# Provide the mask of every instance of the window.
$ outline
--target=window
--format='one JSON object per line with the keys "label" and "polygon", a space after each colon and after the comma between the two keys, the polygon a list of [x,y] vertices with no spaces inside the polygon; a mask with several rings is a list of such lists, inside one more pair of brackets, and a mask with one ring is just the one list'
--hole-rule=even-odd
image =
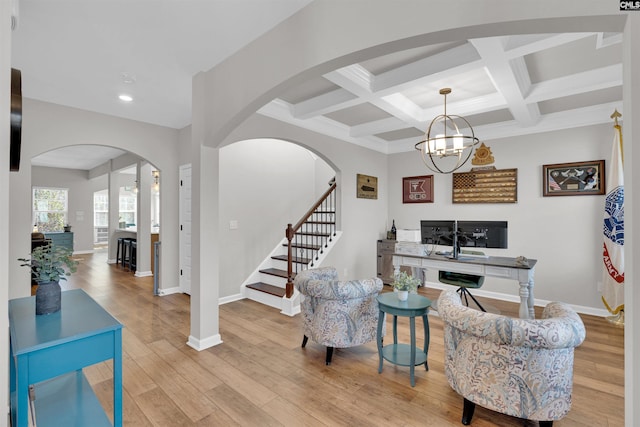
{"label": "window", "polygon": [[67,222],[68,196],[68,189],[53,188],[33,187],[33,222],[39,232],[44,232],[63,231],[64,227]]}
{"label": "window", "polygon": [[137,196],[134,192],[128,191],[124,188],[121,187],[119,197],[119,218],[120,228],[132,227],[136,225],[137,209]]}
{"label": "window", "polygon": [[108,193],[106,189],[102,191],[94,192],[94,244],[102,244],[108,242],[108,224],[109,218]]}

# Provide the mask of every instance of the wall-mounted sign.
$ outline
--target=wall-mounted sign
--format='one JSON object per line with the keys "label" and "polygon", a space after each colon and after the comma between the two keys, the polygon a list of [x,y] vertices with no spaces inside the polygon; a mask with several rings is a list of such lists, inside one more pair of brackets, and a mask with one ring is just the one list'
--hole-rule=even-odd
{"label": "wall-mounted sign", "polygon": [[373,199],[377,199],[378,185],[378,181],[377,177],[360,174],[357,174],[357,198]]}
{"label": "wall-mounted sign", "polygon": [[475,170],[470,172],[453,174],[453,186],[452,203],[517,203],[517,169],[507,169],[499,170],[495,169],[493,170]]}
{"label": "wall-mounted sign", "polygon": [[404,177],[403,180],[403,203],[433,203],[433,190],[434,186],[433,181],[433,175],[424,176]]}

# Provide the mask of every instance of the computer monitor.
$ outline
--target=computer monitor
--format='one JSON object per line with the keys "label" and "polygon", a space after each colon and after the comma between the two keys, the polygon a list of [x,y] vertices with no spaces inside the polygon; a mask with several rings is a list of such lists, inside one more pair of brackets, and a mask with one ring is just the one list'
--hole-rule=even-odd
{"label": "computer monitor", "polygon": [[454,228],[457,223],[457,247],[496,248],[506,249],[508,246],[508,221],[464,221],[444,220],[421,220],[421,242],[424,244],[430,244],[446,246],[453,246],[454,236]]}
{"label": "computer monitor", "polygon": [[458,242],[460,247],[473,247],[496,248],[506,249],[508,246],[508,221],[457,221],[458,231]]}
{"label": "computer monitor", "polygon": [[452,246],[453,240],[453,234],[455,221],[451,220],[421,220],[421,242],[424,244],[431,244],[448,246]]}

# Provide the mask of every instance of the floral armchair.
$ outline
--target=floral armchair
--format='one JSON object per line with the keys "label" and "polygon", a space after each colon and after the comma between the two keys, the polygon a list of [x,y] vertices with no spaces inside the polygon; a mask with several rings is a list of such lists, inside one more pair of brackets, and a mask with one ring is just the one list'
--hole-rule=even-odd
{"label": "floral armchair", "polygon": [[323,267],[302,271],[297,274],[294,283],[295,287],[303,296],[301,303],[301,308],[303,320],[303,338],[302,347],[306,346],[308,338],[317,343],[327,347],[326,364],[330,365],[334,348],[344,348],[356,346],[376,340],[377,326],[379,311],[376,297],[382,289],[384,283],[378,278],[347,281],[339,281],[337,271],[332,267]]}
{"label": "floral armchair", "polygon": [[585,337],[585,328],[580,318],[572,308],[566,304],[558,302],[549,303],[544,310],[541,319],[521,319],[477,311],[462,305],[459,295],[454,291],[442,291],[437,304],[437,310],[444,323],[445,371],[450,386],[464,398],[462,424],[470,424],[476,404],[501,413],[521,418],[540,421],[540,425],[551,426],[553,422],[565,416],[570,409],[573,380],[573,366],[574,348],[580,345]]}

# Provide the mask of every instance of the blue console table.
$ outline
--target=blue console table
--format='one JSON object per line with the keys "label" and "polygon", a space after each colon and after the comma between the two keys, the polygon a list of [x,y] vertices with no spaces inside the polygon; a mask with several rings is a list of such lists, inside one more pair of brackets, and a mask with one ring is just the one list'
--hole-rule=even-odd
{"label": "blue console table", "polygon": [[113,358],[113,426],[122,427],[122,325],[82,290],[62,291],[62,309],[57,313],[35,316],[35,296],[9,300],[10,344],[10,381],[12,426],[27,427],[29,418],[29,386],[33,384],[35,393],[34,408],[38,427],[55,426],[111,426],[111,422],[105,413],[82,372],[82,368]]}

